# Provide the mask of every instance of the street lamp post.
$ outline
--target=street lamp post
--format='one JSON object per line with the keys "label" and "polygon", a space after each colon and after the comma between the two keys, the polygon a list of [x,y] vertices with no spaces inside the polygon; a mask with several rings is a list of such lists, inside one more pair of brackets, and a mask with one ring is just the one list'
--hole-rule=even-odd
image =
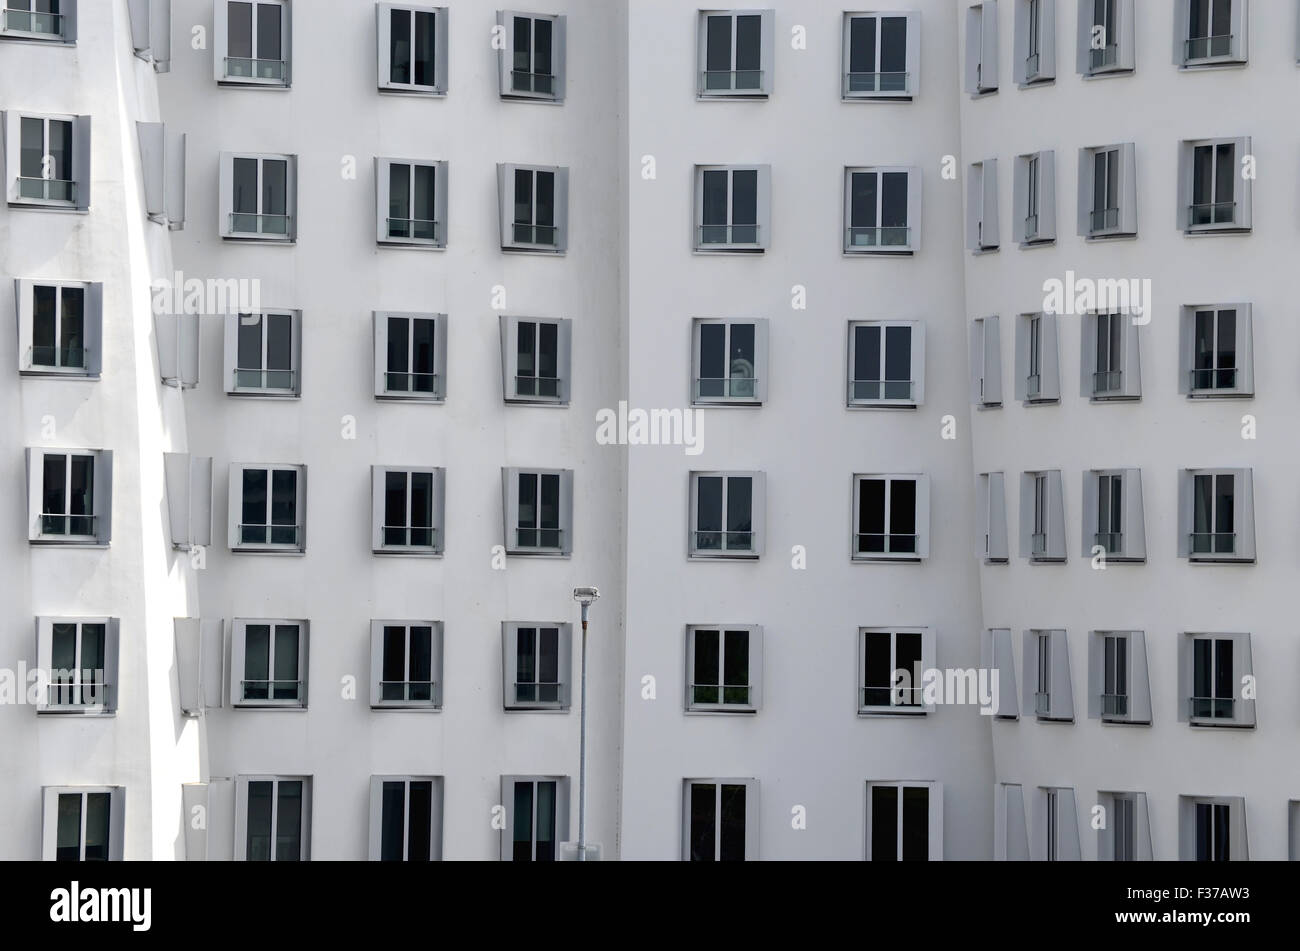
{"label": "street lamp post", "polygon": [[599,597],[599,590],[594,587],[578,587],[573,590],[573,597],[581,606],[581,626],[582,630],[581,653],[580,755],[579,780],[579,818],[578,822],[577,861],[586,861],[585,813],[586,793],[585,773],[586,769],[586,686],[588,609]]}

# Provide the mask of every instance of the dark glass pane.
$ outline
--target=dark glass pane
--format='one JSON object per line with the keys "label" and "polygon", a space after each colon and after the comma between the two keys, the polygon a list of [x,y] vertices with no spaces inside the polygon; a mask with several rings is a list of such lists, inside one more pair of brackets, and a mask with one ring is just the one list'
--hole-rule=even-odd
{"label": "dark glass pane", "polygon": [[404,811],[405,791],[403,782],[384,782],[382,786],[381,799],[381,816],[380,861],[401,861],[403,856],[404,824],[405,820]]}
{"label": "dark glass pane", "polygon": [[513,861],[533,861],[532,849],[533,784],[529,782],[515,782],[514,787],[513,837]]}
{"label": "dark glass pane", "polygon": [[746,786],[739,784],[722,784],[721,791],[720,814],[719,820],[720,828],[719,861],[741,861],[745,860]]}
{"label": "dark glass pane", "polygon": [[1231,538],[1222,536],[1231,536],[1233,532],[1234,512],[1234,477],[1230,475],[1217,475],[1215,479],[1216,491],[1214,532],[1220,537],[1216,538],[1216,542],[1229,543]]}
{"label": "dark glass pane", "polygon": [[537,784],[536,857],[536,861],[556,861],[556,782],[544,781]]}
{"label": "dark glass pane", "polygon": [[258,160],[249,158],[234,158],[232,168],[233,187],[232,198],[232,211],[238,214],[256,215],[258,208]]}
{"label": "dark glass pane", "polygon": [[[730,326],[730,353],[726,375],[735,380],[752,380],[755,375],[756,358],[755,325],[747,323],[735,323]],[[753,394],[752,384],[734,384],[732,396],[744,396]]]}
{"label": "dark glass pane", "polygon": [[385,545],[403,545],[408,543],[408,536],[405,530],[408,526],[407,511],[407,472],[386,472],[385,477],[383,540]]}
{"label": "dark glass pane", "polygon": [[73,623],[60,624],[55,623],[52,630],[52,649],[50,679],[56,686],[52,691],[52,702],[59,704],[70,704],[76,701],[76,691],[69,685],[76,681],[76,665],[77,625]]}
{"label": "dark glass pane", "polygon": [[43,159],[46,154],[44,136],[44,120],[37,118],[23,117],[20,121],[20,176],[25,178],[44,179]]}
{"label": "dark glass pane", "polygon": [[408,390],[409,353],[408,318],[388,317],[387,322],[387,390]]}
{"label": "dark glass pane", "polygon": [[[553,23],[550,19],[541,18],[534,20],[533,72],[541,76],[552,76]],[[551,91],[549,84],[544,84],[536,89],[540,92],[547,92]]]}
{"label": "dark glass pane", "polygon": [[397,625],[386,625],[383,629],[382,682],[381,699],[398,701],[406,699],[404,686],[407,680],[406,651],[407,641],[405,628]]}
{"label": "dark glass pane", "polygon": [[60,343],[60,363],[65,366],[73,366],[80,367],[85,365],[84,314],[84,289],[79,287],[65,287],[61,294]]}
{"label": "dark glass pane", "polygon": [[265,316],[267,343],[267,370],[282,372],[268,374],[268,384],[287,388],[292,386],[291,372],[293,368],[292,337],[292,316],[287,314],[270,314]]}
{"label": "dark glass pane", "polygon": [[531,224],[533,220],[533,171],[518,168],[515,173],[515,202],[514,221],[518,223]]}
{"label": "dark glass pane", "polygon": [[[94,513],[93,496],[94,489],[93,482],[94,460],[91,456],[75,455],[69,457],[70,479],[69,483],[68,514],[72,516],[90,516]],[[94,535],[95,528],[91,517],[69,518],[69,533],[77,535]]]}
{"label": "dark glass pane", "polygon": [[[537,525],[537,491],[538,475],[522,472],[519,476],[518,509],[518,521],[521,529],[535,529]],[[526,543],[526,539],[536,539],[536,531],[527,532],[520,531],[520,544]]]}
{"label": "dark glass pane", "polygon": [[[559,530],[559,498],[560,478],[559,474],[543,474],[540,481],[541,494],[540,499],[539,527],[543,529]],[[548,531],[543,533],[543,541],[548,544],[556,545],[560,542],[555,531]]]}
{"label": "dark glass pane", "polygon": [[412,389],[422,392],[434,392],[435,354],[435,320],[427,318],[418,318],[413,321],[412,346],[412,369],[415,375]]}
{"label": "dark glass pane", "polygon": [[72,177],[72,122],[64,120],[49,120],[47,150],[52,162],[53,179],[61,181],[70,181]]}
{"label": "dark glass pane", "polygon": [[1233,670],[1233,642],[1228,639],[1218,639],[1213,642],[1215,656],[1214,689],[1213,696],[1218,699],[1230,700],[1235,697]]}
{"label": "dark glass pane", "polygon": [[[757,209],[757,170],[747,169],[739,169],[732,172],[732,225],[754,225],[758,222]],[[734,239],[740,241],[740,237]]]}
{"label": "dark glass pane", "polygon": [[[910,689],[902,689],[895,696],[896,702],[900,701],[904,704],[911,705],[919,704],[921,700],[922,650],[922,635],[918,632],[903,632],[895,635],[895,669],[907,671],[908,679],[904,681],[904,685],[910,685]],[[890,670],[891,683],[894,675]]]}
{"label": "dark glass pane", "polygon": [[270,625],[247,625],[245,633],[244,684],[243,695],[245,699],[268,699],[271,695],[269,681],[271,675],[270,660],[271,631]]}
{"label": "dark glass pane", "polygon": [[849,72],[855,74],[871,74],[876,72],[876,32],[877,22],[874,16],[851,17],[850,28]]}
{"label": "dark glass pane", "polygon": [[297,544],[297,494],[296,490],[297,474],[296,470],[273,470],[271,474],[272,488],[270,513],[271,519],[271,542],[278,544]]}
{"label": "dark glass pane", "polygon": [[411,84],[411,12],[407,10],[395,10],[390,12],[390,83]]}
{"label": "dark glass pane", "polygon": [[1211,201],[1213,176],[1214,172],[1213,161],[1213,148],[1209,146],[1199,146],[1194,149],[1193,156],[1193,191],[1192,200],[1194,205],[1203,205]]}
{"label": "dark glass pane", "polygon": [[717,476],[700,476],[697,481],[696,546],[701,549],[721,549],[721,530],[723,526],[722,498],[723,488],[722,478]]}
{"label": "dark glass pane", "polygon": [[[728,15],[707,16],[706,27],[706,71],[730,73],[731,67],[732,18]],[[726,83],[720,88],[727,88],[730,83]]]}
{"label": "dark glass pane", "polygon": [[[280,160],[267,159],[262,164],[262,215],[284,215],[287,211],[287,162]],[[270,227],[283,227],[273,221]]]}
{"label": "dark glass pane", "polygon": [[1212,833],[1213,805],[1205,803],[1195,803],[1196,837],[1196,861],[1207,861],[1213,858],[1212,852],[1213,846]]}
{"label": "dark glass pane", "polygon": [[928,824],[929,814],[928,787],[903,787],[903,823],[902,860],[907,861],[929,861],[929,833]]}
{"label": "dark glass pane", "polygon": [[886,482],[882,479],[861,479],[859,483],[858,540],[857,552],[884,552]]}
{"label": "dark glass pane", "polygon": [[296,699],[300,697],[298,682],[299,676],[299,631],[297,625],[276,625],[275,630],[274,682],[272,697],[276,699]]}
{"label": "dark glass pane", "polygon": [[538,682],[542,684],[559,684],[559,659],[558,628],[551,627],[538,629]]}
{"label": "dark glass pane", "polygon": [[269,861],[271,857],[271,836],[273,783],[269,781],[249,781],[248,786],[246,856],[248,861]]}
{"label": "dark glass pane", "polygon": [[553,233],[547,230],[555,225],[555,173],[548,171],[538,171],[535,176],[536,180],[536,224],[542,228],[538,233],[537,242],[542,243],[553,243]]}
{"label": "dark glass pane", "polygon": [[891,540],[891,550],[913,550],[909,548],[898,548],[899,543],[914,545],[916,540],[898,536],[911,536],[916,534],[916,481],[895,479],[890,486],[890,535],[895,536]]}
{"label": "dark glass pane", "polygon": [[435,56],[436,43],[435,30],[435,13],[419,11],[415,13],[414,62],[414,84],[424,86],[432,86],[436,85]]}
{"label": "dark glass pane", "polygon": [[429,544],[428,531],[432,528],[433,504],[433,474],[429,472],[414,472],[410,478],[410,524],[412,528],[422,530],[418,536],[413,536],[413,543]]}
{"label": "dark glass pane", "polygon": [[[1213,670],[1212,655],[1214,644],[1213,640],[1206,638],[1198,638],[1193,641],[1193,697],[1198,698],[1209,698],[1213,696],[1213,687],[1212,676]],[[1198,703],[1193,706],[1199,711],[1203,705]]]}
{"label": "dark glass pane", "polygon": [[727,485],[727,518],[728,548],[748,549],[752,545],[752,479],[748,477],[729,477]]}
{"label": "dark glass pane", "polygon": [[[724,170],[704,170],[702,178],[702,223],[705,227],[706,240],[711,233],[708,226],[724,226],[729,224],[727,217],[728,197],[728,172]],[[724,228],[723,237],[712,239],[716,241],[726,241]]]}
{"label": "dark glass pane", "polygon": [[235,1],[228,4],[227,41],[228,57],[249,59],[253,56],[252,47],[252,3]]}
{"label": "dark glass pane", "polygon": [[1235,149],[1233,143],[1221,143],[1216,148],[1217,173],[1216,177],[1214,201],[1221,206],[1215,209],[1214,222],[1231,221],[1234,192],[1235,160],[1234,155]]}
{"label": "dark glass pane", "polygon": [[432,791],[433,783],[429,781],[412,781],[409,785],[409,816],[408,861],[431,861],[432,806]]}
{"label": "dark glass pane", "polygon": [[528,686],[537,683],[537,630],[533,628],[520,628],[517,633],[516,660],[516,680],[518,687],[517,700],[526,702],[536,700],[535,688]]}
{"label": "dark glass pane", "polygon": [[1234,5],[1226,0],[1218,0],[1213,5],[1213,14],[1212,35],[1216,37],[1227,37],[1232,33],[1231,24],[1231,7]]}
{"label": "dark glass pane", "polygon": [[726,358],[726,326],[721,324],[702,324],[700,328],[700,354],[699,358],[700,396],[725,396]]}
{"label": "dark glass pane", "polygon": [[50,366],[57,365],[56,325],[57,321],[56,306],[58,291],[54,286],[36,285],[33,292],[32,359],[33,365]]}
{"label": "dark glass pane", "polygon": [[[513,22],[514,29],[513,46],[513,69],[518,72],[531,73],[532,31],[533,20],[528,17],[515,16]],[[515,89],[531,90],[531,85],[525,76],[522,81],[516,80]]]}
{"label": "dark glass pane", "polygon": [[[1210,7],[1213,0],[1190,0],[1189,21],[1189,37],[1194,38],[1202,38],[1209,35]],[[1225,7],[1229,4],[1220,4]]]}
{"label": "dark glass pane", "polygon": [[277,61],[282,60],[281,45],[281,8],[275,4],[262,3],[257,6],[257,59]]}
{"label": "dark glass pane", "polygon": [[109,793],[87,793],[86,798],[86,824],[84,857],[86,861],[107,861],[109,856],[110,807],[111,797]]}
{"label": "dark glass pane", "polygon": [[690,784],[690,818],[689,845],[691,861],[714,861],[718,858],[715,853],[716,787],[710,784]]}
{"label": "dark glass pane", "polygon": [[881,174],[881,226],[887,228],[902,228],[908,226],[907,213],[907,194],[908,174],[904,172],[886,172]]}
{"label": "dark glass pane", "polygon": [[547,379],[556,379],[558,375],[558,333],[559,325],[554,323],[540,323],[538,327],[538,376]]}
{"label": "dark glass pane", "polygon": [[[881,48],[880,57],[882,74],[903,74],[906,69],[906,37],[907,21],[905,17],[897,16],[886,16],[881,19]],[[883,88],[905,88],[900,75],[884,77]]]}
{"label": "dark glass pane", "polygon": [[244,527],[241,533],[241,542],[264,543],[268,540],[267,531],[257,526],[267,525],[267,495],[268,471],[263,469],[245,469],[242,473],[242,506],[241,523]]}
{"label": "dark glass pane", "polygon": [[301,844],[303,797],[303,785],[301,781],[279,781],[278,786],[276,825],[276,861],[302,861]]}
{"label": "dark glass pane", "polygon": [[869,632],[864,635],[864,706],[890,706],[893,675],[891,648],[891,634],[883,632]]}
{"label": "dark glass pane", "polygon": [[409,236],[405,220],[411,217],[410,190],[410,166],[402,163],[391,163],[389,167],[389,189],[388,232],[390,236],[399,237]]}
{"label": "dark glass pane", "polygon": [[63,793],[58,795],[57,808],[56,853],[56,861],[79,861],[81,857],[80,851],[81,835],[81,818],[82,796],[78,793]]}
{"label": "dark glass pane", "polygon": [[736,17],[736,76],[735,89],[759,89],[761,85],[761,16],[747,14]]}
{"label": "dark glass pane", "polygon": [[876,861],[898,861],[898,788],[891,786],[871,786],[871,860]]}
{"label": "dark glass pane", "polygon": [[[64,515],[68,513],[66,495],[67,457],[63,455],[46,453],[43,458],[42,477],[42,511],[47,514]],[[63,533],[67,530],[63,519],[46,519],[46,531],[52,533]]]}
{"label": "dark glass pane", "polygon": [[877,211],[878,199],[877,195],[878,179],[877,174],[868,172],[851,173],[850,182],[851,191],[850,202],[850,228],[873,228],[877,226]]}
{"label": "dark glass pane", "polygon": [[429,701],[433,700],[432,641],[432,628],[428,626],[415,626],[410,629],[409,642],[410,655],[409,659],[410,699],[420,701]]}
{"label": "dark glass pane", "polygon": [[536,376],[536,337],[537,325],[531,322],[524,321],[517,324],[517,371],[520,376],[531,377]]}
{"label": "dark glass pane", "polygon": [[724,693],[724,702],[737,703],[748,703],[749,669],[749,632],[744,630],[727,630],[725,636],[723,682],[726,687],[732,688]]}
{"label": "dark glass pane", "polygon": [[720,695],[718,687],[720,683],[720,632],[716,630],[697,630],[695,634],[693,679],[694,683],[693,703],[720,703]]}
{"label": "dark glass pane", "polygon": [[1215,804],[1213,808],[1214,822],[1214,845],[1213,858],[1217,861],[1228,861],[1230,857],[1230,825],[1229,820],[1230,808],[1225,804]]}
{"label": "dark glass pane", "polygon": [[414,170],[414,199],[411,216],[416,221],[414,237],[428,239],[434,239],[433,224],[436,217],[435,210],[435,189],[436,167],[431,165],[415,165]]}
{"label": "dark glass pane", "polygon": [[1236,336],[1236,310],[1224,310],[1218,312],[1217,329],[1217,346],[1218,356],[1217,365],[1220,370],[1235,368]]}
{"label": "dark glass pane", "polygon": [[[859,381],[878,381],[881,374],[881,328],[876,326],[860,326],[854,328],[854,380]],[[855,387],[854,398],[873,399],[880,397],[879,387]]]}

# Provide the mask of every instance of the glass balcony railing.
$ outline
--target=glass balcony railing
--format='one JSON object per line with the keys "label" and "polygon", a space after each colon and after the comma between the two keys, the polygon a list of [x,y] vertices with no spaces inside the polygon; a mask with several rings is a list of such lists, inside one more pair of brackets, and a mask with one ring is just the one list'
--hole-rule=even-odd
{"label": "glass balcony railing", "polygon": [[699,400],[724,399],[755,399],[757,394],[757,380],[753,377],[725,377],[721,378],[698,378],[694,380],[694,399]]}
{"label": "glass balcony railing", "polygon": [[847,72],[844,77],[844,94],[848,96],[887,93],[906,93],[909,89],[909,72]]}
{"label": "glass balcony railing", "polygon": [[225,57],[225,76],[231,79],[252,79],[284,82],[287,74],[287,61],[277,59],[263,59],[247,57]]}
{"label": "glass balcony railing", "polygon": [[698,227],[699,245],[705,247],[713,245],[734,246],[757,245],[759,240],[759,228],[757,224],[705,224]]}
{"label": "glass balcony railing", "polygon": [[846,249],[850,251],[879,248],[892,248],[905,249],[910,247],[910,228],[905,226],[854,226],[846,230]]}
{"label": "glass balcony railing", "polygon": [[386,221],[387,227],[387,234],[390,239],[406,240],[436,243],[440,242],[441,227],[440,222],[432,219],[398,218],[388,217]]}
{"label": "glass balcony railing", "polygon": [[234,212],[230,214],[230,229],[233,234],[246,235],[260,235],[280,237],[289,236],[291,217],[287,214],[261,214]]}
{"label": "glass balcony railing", "polygon": [[752,552],[754,548],[754,532],[746,530],[697,530],[693,533],[695,542],[695,549],[699,552],[728,552],[745,553]]}
{"label": "glass balcony railing", "polygon": [[729,92],[761,92],[764,74],[762,70],[704,70],[700,77],[700,93],[705,95]]}
{"label": "glass balcony railing", "polygon": [[906,554],[913,555],[917,553],[919,536],[915,534],[897,533],[855,533],[855,554],[859,556],[882,554]]}
{"label": "glass balcony railing", "polygon": [[18,192],[20,198],[47,201],[71,202],[75,201],[77,182],[71,180],[51,179],[19,176],[18,181]]}
{"label": "glass balcony railing", "polygon": [[430,526],[391,526],[385,525],[381,528],[383,543],[386,547],[414,548],[419,549],[424,548],[431,549],[436,548],[437,540],[437,530]]}
{"label": "glass balcony railing", "polygon": [[515,376],[515,391],[517,396],[521,398],[554,399],[560,398],[561,392],[561,379],[557,377],[525,376]]}

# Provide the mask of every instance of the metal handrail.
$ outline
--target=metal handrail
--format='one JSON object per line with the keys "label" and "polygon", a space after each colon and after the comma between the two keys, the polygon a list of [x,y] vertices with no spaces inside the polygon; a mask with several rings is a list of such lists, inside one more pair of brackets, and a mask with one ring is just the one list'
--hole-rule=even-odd
{"label": "metal handrail", "polygon": [[[42,512],[41,517],[41,534],[75,537],[94,537],[98,535],[97,524],[99,516],[90,513],[80,514]],[[74,531],[73,528],[88,528],[88,531]]]}
{"label": "metal handrail", "polygon": [[757,245],[759,241],[759,224],[705,224],[698,226],[699,245],[703,246],[714,245]]}
{"label": "metal handrail", "polygon": [[[240,541],[239,545],[298,545],[301,529],[300,525],[276,524],[249,524],[239,523],[237,527]],[[261,533],[262,537],[260,541],[255,538],[250,540],[247,536],[250,531]],[[289,532],[292,536],[290,541],[277,541],[277,536],[282,536]]]}
{"label": "metal handrail", "polygon": [[516,396],[521,397],[544,398],[561,398],[560,386],[562,379],[558,377],[531,376],[517,375],[515,378]]}
{"label": "metal handrail", "polygon": [[[76,198],[78,182],[74,180],[19,176],[17,180],[19,185],[19,197],[39,200],[73,202]],[[62,191],[64,194],[50,194],[55,191]],[[32,188],[33,184],[40,187]]]}
{"label": "metal handrail", "polygon": [[224,61],[226,78],[237,78],[268,79],[283,82],[286,75],[287,60],[281,59],[266,59],[251,57],[235,57],[225,56]]}
{"label": "metal handrail", "polygon": [[906,248],[911,246],[911,228],[906,226],[853,226],[846,229],[846,249],[851,250],[866,248],[891,247]]}
{"label": "metal handrail", "polygon": [[1192,555],[1203,554],[1231,554],[1235,553],[1236,532],[1191,532],[1189,536],[1189,550]]}
{"label": "metal handrail", "polygon": [[1231,389],[1237,387],[1237,368],[1204,368],[1190,370],[1190,381],[1191,389],[1196,390]]}
{"label": "metal handrail", "polygon": [[[727,530],[710,530],[706,531],[696,530],[694,534],[696,551],[723,551],[752,552],[754,531]],[[743,545],[739,544],[732,544],[733,540],[738,541],[743,541]]]}
{"label": "metal handrail", "polygon": [[[396,526],[382,525],[381,530],[384,547],[437,548],[437,528],[432,526]],[[415,541],[416,533],[427,533],[428,541]],[[390,533],[399,533],[404,541],[390,541]]]}
{"label": "metal handrail", "polygon": [[[554,549],[558,550],[562,547],[563,533],[562,528],[551,528],[518,526],[516,530],[516,547],[521,548]],[[548,541],[553,538],[554,542]]]}
{"label": "metal handrail", "polygon": [[910,91],[910,73],[905,71],[894,71],[890,72],[845,72],[843,94],[847,96],[866,93],[877,93],[906,92]]}
{"label": "metal handrail", "polygon": [[874,380],[850,380],[848,384],[850,402],[897,401],[913,401],[915,381],[909,380]]}
{"label": "metal handrail", "polygon": [[[698,400],[719,399],[751,399],[757,397],[757,377],[701,377],[694,380],[694,398]],[[719,392],[705,392],[706,384],[710,384],[707,389]]]}
{"label": "metal handrail", "polygon": [[[230,212],[230,232],[237,234],[250,234],[288,236],[290,223],[292,216],[285,214],[261,214],[241,212]],[[280,230],[264,227],[268,223],[272,224],[277,222],[281,223]],[[242,226],[243,222],[251,220],[255,225],[251,228]]]}
{"label": "metal handrail", "polygon": [[1195,227],[1203,225],[1224,224],[1231,224],[1236,222],[1236,201],[1224,202],[1194,203],[1188,206],[1188,227]]}
{"label": "metal handrail", "polygon": [[[301,679],[294,680],[286,679],[241,679],[241,697],[245,700],[283,700],[293,702],[300,702],[302,698],[302,691],[305,681]],[[295,694],[291,697],[273,696],[277,689],[278,685],[289,685],[295,687]],[[266,689],[266,696],[250,696],[249,688],[256,685],[264,685]]]}
{"label": "metal handrail", "polygon": [[[246,368],[237,368],[233,371],[234,386],[236,390],[267,390],[292,391],[295,387],[297,371],[292,369]],[[284,385],[273,385],[268,382],[274,374],[288,377],[288,383]],[[246,382],[249,375],[255,375],[259,382],[253,383]]]}
{"label": "metal handrail", "polygon": [[[701,95],[724,92],[747,92],[762,93],[764,70],[701,70],[699,91]],[[725,78],[725,85],[717,84],[718,78]],[[740,82],[743,78],[745,83]]]}
{"label": "metal handrail", "polygon": [[1230,34],[1209,35],[1201,37],[1192,37],[1184,42],[1184,60],[1219,58],[1230,55],[1232,43],[1234,36]]}
{"label": "metal handrail", "polygon": [[[438,242],[441,222],[435,219],[403,218],[387,217],[386,221],[388,238],[421,241]],[[405,227],[398,229],[394,228],[399,225]],[[427,230],[427,234],[417,232]],[[428,225],[427,229],[422,227]]]}

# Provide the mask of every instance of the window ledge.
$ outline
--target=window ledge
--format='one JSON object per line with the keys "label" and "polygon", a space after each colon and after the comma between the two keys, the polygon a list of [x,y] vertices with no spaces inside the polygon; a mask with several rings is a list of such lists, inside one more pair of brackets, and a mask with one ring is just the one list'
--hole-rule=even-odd
{"label": "window ledge", "polygon": [[396,250],[443,251],[447,250],[446,242],[440,243],[413,241],[397,239],[376,239],[377,247]]}
{"label": "window ledge", "polygon": [[881,94],[841,95],[841,101],[846,103],[859,102],[877,103],[890,102],[898,102],[909,103],[915,100],[914,94],[910,92],[894,94]]}
{"label": "window ledge", "polygon": [[1208,390],[1206,391],[1192,391],[1187,394],[1188,398],[1195,400],[1229,400],[1250,399],[1254,398],[1254,392],[1238,392],[1223,390]]}
{"label": "window ledge", "polygon": [[241,399],[259,399],[275,401],[296,401],[302,398],[300,393],[248,390],[233,390],[224,394],[230,397]]}
{"label": "window ledge", "polygon": [[1206,226],[1187,228],[1183,230],[1184,237],[1192,238],[1214,236],[1231,236],[1248,235],[1252,233],[1252,228],[1234,225]]}
{"label": "window ledge", "polygon": [[110,543],[95,541],[74,541],[58,540],[54,538],[29,539],[31,546],[46,548],[68,548],[94,550],[106,550],[110,548]]}
{"label": "window ledge", "polygon": [[370,703],[370,709],[377,712],[388,711],[407,713],[441,713],[443,708],[441,704],[437,705],[426,703],[380,702],[382,703]]}
{"label": "window ledge", "polygon": [[445,553],[443,549],[433,550],[408,550],[396,548],[372,548],[372,554],[383,557],[406,557],[428,559],[442,559]]}
{"label": "window ledge", "polygon": [[1227,729],[1231,730],[1254,729],[1256,725],[1253,723],[1243,723],[1220,720],[1213,721],[1198,719],[1192,719],[1188,721],[1190,726],[1194,728],[1207,729]]}
{"label": "window ledge", "polygon": [[1138,402],[1142,399],[1140,394],[1133,395],[1127,394],[1094,394],[1089,397],[1089,402],[1101,404],[1110,403]]}
{"label": "window ledge", "polygon": [[909,410],[915,410],[919,408],[919,404],[915,402],[896,401],[888,402],[851,401],[845,404],[848,410],[884,410],[888,411]]}
{"label": "window ledge", "polygon": [[272,246],[278,245],[291,247],[296,245],[296,237],[291,238],[281,237],[272,237],[261,235],[238,233],[220,235],[224,241]]}
{"label": "window ledge", "polygon": [[246,77],[232,77],[228,76],[217,81],[219,87],[228,88],[261,89],[274,90],[291,90],[291,81],[271,80],[262,80]]}
{"label": "window ledge", "polygon": [[903,709],[895,708],[859,707],[857,711],[857,717],[861,719],[888,719],[925,717],[932,711],[924,707],[916,709]]}
{"label": "window ledge", "polygon": [[425,404],[445,404],[446,400],[445,396],[422,396],[416,397],[399,393],[381,393],[375,395],[375,399],[383,402]]}
{"label": "window ledge", "polygon": [[917,249],[911,247],[890,250],[880,249],[863,250],[859,249],[844,249],[842,253],[844,258],[873,257],[903,257],[916,255]]}
{"label": "window ledge", "polygon": [[1210,60],[1191,62],[1182,62],[1177,68],[1182,72],[1193,72],[1226,69],[1238,69],[1245,68],[1248,64],[1248,59],[1241,59],[1226,57],[1218,57]]}
{"label": "window ledge", "polygon": [[1056,76],[1028,79],[1017,84],[1019,89],[1023,90],[1056,85]]}
{"label": "window ledge", "polygon": [[1028,559],[1029,565],[1063,565],[1067,563],[1067,558],[1064,556],[1059,557],[1033,556]]}
{"label": "window ledge", "polygon": [[996,253],[1000,250],[1000,245],[996,245],[992,246],[986,246],[972,249],[968,249],[972,255],[976,257],[989,255]]}
{"label": "window ledge", "polygon": [[508,405],[527,406],[555,409],[567,409],[571,403],[568,399],[539,399],[524,397],[505,397],[502,401]]}
{"label": "window ledge", "polygon": [[542,705],[515,705],[503,707],[505,713],[530,713],[553,714],[567,714],[571,711],[569,706]]}
{"label": "window ledge", "polygon": [[763,407],[763,401],[756,399],[720,399],[715,401],[711,400],[694,400],[689,404],[693,408],[711,409],[715,408],[728,409],[751,409]]}
{"label": "window ledge", "polygon": [[44,212],[86,215],[89,214],[89,208],[82,208],[70,203],[63,203],[49,202],[37,200],[8,199],[8,207],[12,209],[23,209],[40,210]]}
{"label": "window ledge", "polygon": [[1107,233],[1094,233],[1085,235],[1085,240],[1090,243],[1096,243],[1112,241],[1131,240],[1135,240],[1139,237],[1137,232],[1109,232]]}
{"label": "window ledge", "polygon": [[719,93],[702,93],[696,92],[696,101],[700,102],[713,101],[767,101],[770,97],[770,93],[766,92],[742,93],[735,92]]}
{"label": "window ledge", "polygon": [[1138,726],[1147,727],[1151,726],[1151,720],[1139,720],[1110,716],[1101,716],[1099,719],[1103,725],[1112,726]]}
{"label": "window ledge", "polygon": [[1022,250],[1029,250],[1055,246],[1058,238],[1052,237],[1048,238],[1036,239],[1018,242],[1018,247]]}
{"label": "window ledge", "polygon": [[688,555],[688,560],[702,562],[755,562],[761,559],[757,553],[736,553],[718,554],[691,552]]}
{"label": "window ledge", "polygon": [[1135,75],[1136,68],[1122,67],[1108,68],[1093,70],[1080,74],[1085,81]]}
{"label": "window ledge", "polygon": [[687,707],[684,711],[684,715],[688,716],[711,717],[720,717],[753,716],[758,713],[758,708],[736,705],[736,709],[722,709]]}
{"label": "window ledge", "polygon": [[927,559],[920,555],[896,554],[851,554],[850,559],[852,563],[859,564],[879,563],[884,564],[921,564]]}
{"label": "window ledge", "polygon": [[390,86],[377,86],[377,92],[383,95],[391,95],[401,97],[446,99],[448,92],[446,88],[410,88]]}
{"label": "window ledge", "polygon": [[72,707],[62,708],[48,708],[44,709],[37,707],[37,716],[43,717],[58,718],[69,717],[99,719],[116,717],[118,710],[92,712],[85,708],[76,708]]}
{"label": "window ledge", "polygon": [[760,255],[765,253],[767,249],[762,247],[709,248],[693,246],[693,254],[703,256],[728,256],[751,255]]}
{"label": "window ledge", "polygon": [[77,372],[60,371],[55,369],[33,368],[23,368],[18,370],[20,377],[36,379],[59,379],[90,382],[100,382],[102,374],[98,373],[92,374]]}
{"label": "window ledge", "polygon": [[305,549],[273,548],[268,547],[246,546],[239,546],[229,549],[234,554],[252,554],[282,556],[296,556],[300,557],[305,556]]}
{"label": "window ledge", "polygon": [[1074,717],[1054,717],[1042,715],[1035,715],[1035,721],[1042,723],[1047,723],[1073,725],[1074,721]]}
{"label": "window ledge", "polygon": [[274,710],[285,711],[307,712],[308,708],[306,703],[291,702],[275,703],[263,701],[239,701],[231,704],[232,708],[239,709],[270,711]]}
{"label": "window ledge", "polygon": [[557,248],[519,246],[511,245],[502,245],[500,250],[504,253],[509,254],[533,254],[537,255],[561,257],[565,256],[567,252],[567,248],[555,249]]}
{"label": "window ledge", "polygon": [[1252,557],[1210,556],[1212,557],[1200,556],[1186,556],[1189,564],[1218,565],[1255,565],[1256,559]]}
{"label": "window ledge", "polygon": [[506,555],[510,557],[517,557],[529,559],[542,559],[565,560],[571,559],[571,553],[557,551],[535,550],[523,550],[506,548]]}

